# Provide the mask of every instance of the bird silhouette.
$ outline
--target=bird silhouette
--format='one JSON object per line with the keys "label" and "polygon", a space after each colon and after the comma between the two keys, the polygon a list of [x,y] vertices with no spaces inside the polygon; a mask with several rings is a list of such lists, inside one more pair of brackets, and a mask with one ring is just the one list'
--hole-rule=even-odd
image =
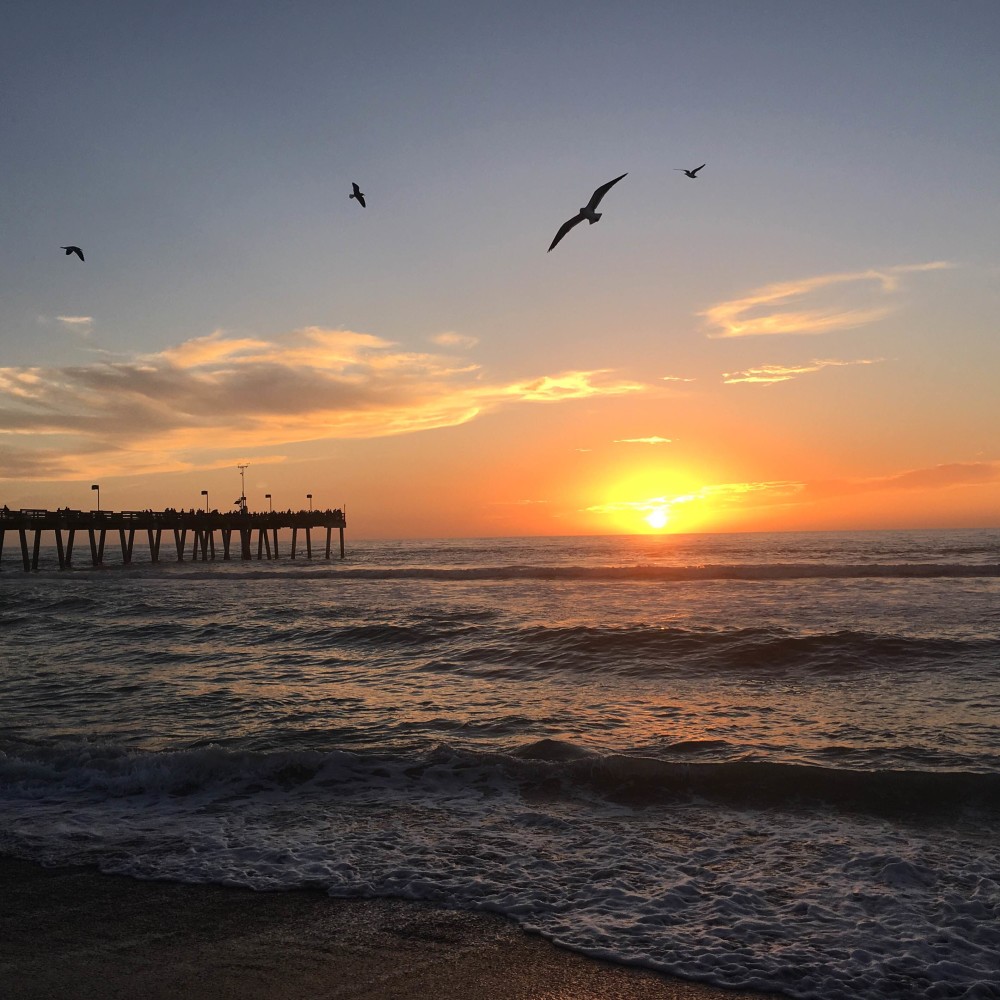
{"label": "bird silhouette", "polygon": [[73,246],[65,246],[60,249],[64,249],[67,256],[75,253],[80,259],[82,262],[85,259],[82,251],[79,247]]}
{"label": "bird silhouette", "polygon": [[549,247],[547,252],[551,251],[573,227],[586,220],[591,224],[596,223],[601,217],[603,213],[598,213],[596,209],[604,196],[611,187],[627,175],[625,173],[597,188],[592,195],[588,204],[580,209],[577,215],[568,220],[561,226]]}
{"label": "bird silhouette", "polygon": [[349,196],[349,198],[357,200],[362,207],[366,207],[365,196],[361,191],[357,183],[352,182],[353,192]]}
{"label": "bird silhouette", "polygon": [[694,168],[690,170],[683,168],[674,168],[674,170],[678,170],[684,172],[686,176],[693,179],[697,179],[697,173],[707,165],[703,163],[701,166]]}

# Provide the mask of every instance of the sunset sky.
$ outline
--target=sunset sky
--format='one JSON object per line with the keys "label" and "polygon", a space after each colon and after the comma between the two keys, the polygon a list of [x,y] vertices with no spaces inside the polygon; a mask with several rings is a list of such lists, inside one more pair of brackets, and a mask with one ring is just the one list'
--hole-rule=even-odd
{"label": "sunset sky", "polygon": [[[240,495],[240,463],[251,509],[298,507],[346,507],[355,538],[1000,525],[1000,8],[996,0],[713,0],[637,3],[47,2],[8,4],[0,46],[2,186],[0,205],[0,502],[12,507],[92,507],[95,482],[105,509],[200,507],[203,488],[220,510]],[[578,226],[549,254],[550,240],[601,183],[628,172],[603,200],[600,224]],[[348,198],[353,180],[366,192],[367,209]],[[81,246],[87,261],[63,255],[65,244]],[[707,164],[695,181],[676,170]]]}

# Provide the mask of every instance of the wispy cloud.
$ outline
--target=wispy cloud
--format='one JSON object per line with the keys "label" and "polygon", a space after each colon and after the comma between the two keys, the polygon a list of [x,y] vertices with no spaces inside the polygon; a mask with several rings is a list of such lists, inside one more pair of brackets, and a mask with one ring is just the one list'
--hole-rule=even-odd
{"label": "wispy cloud", "polygon": [[623,439],[615,439],[614,444],[637,444],[654,445],[670,443],[671,439],[658,436],[651,436],[649,437]]}
{"label": "wispy cloud", "polygon": [[681,502],[687,498],[659,496],[636,501],[620,501],[590,506],[584,509],[588,512],[600,514],[615,514],[625,512],[632,512],[640,514],[645,514],[656,510],[667,509],[673,504]]}
{"label": "wispy cloud", "polygon": [[274,338],[237,337],[218,331],[154,354],[59,368],[0,368],[0,478],[72,479],[94,475],[139,474],[210,466],[224,452],[251,454],[292,443],[323,439],[380,437],[458,425],[499,407],[526,402],[557,402],[643,391],[643,386],[615,378],[611,371],[571,371],[512,382],[491,381],[476,364],[459,364],[445,355],[403,351],[398,345],[369,334],[312,327]]}
{"label": "wispy cloud", "polygon": [[461,348],[466,349],[474,347],[478,344],[478,340],[475,336],[463,334],[451,331],[446,331],[431,336],[428,340],[438,346]]}
{"label": "wispy cloud", "polygon": [[[894,266],[886,269],[824,275],[764,286],[741,298],[722,302],[700,313],[706,319],[711,331],[708,337],[721,338],[789,334],[819,334],[867,325],[884,317],[892,311],[893,305],[882,300],[898,291],[901,275],[952,268],[953,264],[943,261]],[[835,292],[832,302],[820,303],[820,292]]]}
{"label": "wispy cloud", "polygon": [[55,319],[66,328],[83,337],[89,336],[93,329],[94,323],[93,317],[87,316],[67,316],[59,315]]}
{"label": "wispy cloud", "polygon": [[600,514],[614,514],[624,512],[633,512],[641,514],[662,510],[668,513],[675,507],[702,501],[712,501],[713,507],[750,506],[770,506],[778,503],[785,504],[792,498],[801,494],[805,488],[804,483],[789,481],[750,482],[707,485],[689,493],[649,497],[634,501],[621,501],[587,507],[588,512]]}
{"label": "wispy cloud", "polygon": [[815,359],[801,365],[764,365],[735,372],[723,373],[723,382],[728,384],[741,383],[772,384],[793,379],[802,375],[817,372],[828,367],[841,367],[857,365],[872,365],[886,360],[881,358],[872,359],[843,360],[835,359]]}
{"label": "wispy cloud", "polygon": [[671,376],[662,376],[661,380],[669,382],[692,382],[696,380],[696,379],[688,377],[683,377]]}
{"label": "wispy cloud", "polygon": [[484,399],[492,395],[494,403],[506,398],[513,398],[520,401],[541,402],[555,402],[601,395],[618,395],[642,391],[646,388],[640,383],[611,381],[612,369],[602,369],[589,371],[568,372],[555,376],[548,376],[514,383],[504,387],[495,387],[485,394]]}

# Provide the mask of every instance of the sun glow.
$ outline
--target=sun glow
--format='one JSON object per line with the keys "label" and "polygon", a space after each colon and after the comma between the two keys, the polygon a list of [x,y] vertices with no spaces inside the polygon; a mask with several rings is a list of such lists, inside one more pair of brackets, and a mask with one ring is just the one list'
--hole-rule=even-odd
{"label": "sun glow", "polygon": [[645,516],[645,520],[648,525],[654,529],[659,530],[665,527],[669,521],[669,517],[666,509],[661,507],[653,510]]}
{"label": "sun glow", "polygon": [[595,526],[630,534],[672,533],[687,530],[688,513],[686,501],[690,495],[693,487],[700,479],[686,470],[678,470],[669,463],[652,463],[609,471],[603,491],[602,502],[587,506],[586,511],[597,518]]}
{"label": "sun glow", "polygon": [[738,522],[738,515],[742,506],[772,499],[782,504],[798,484],[781,482],[773,483],[719,482],[720,477],[715,468],[664,462],[606,470],[600,500],[583,507],[581,512],[590,515],[589,530],[635,534],[680,534],[699,531],[728,530]]}

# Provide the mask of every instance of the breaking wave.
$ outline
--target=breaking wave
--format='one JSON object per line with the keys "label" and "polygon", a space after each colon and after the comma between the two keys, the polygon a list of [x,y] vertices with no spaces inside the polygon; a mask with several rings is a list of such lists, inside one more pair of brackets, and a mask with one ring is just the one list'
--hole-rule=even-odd
{"label": "breaking wave", "polygon": [[530,795],[571,801],[583,795],[636,806],[688,801],[715,802],[726,807],[760,809],[800,809],[818,805],[879,816],[952,817],[965,809],[1000,813],[1000,774],[965,771],[838,768],[760,760],[696,761],[700,751],[718,752],[720,741],[686,741],[666,747],[664,759],[624,754],[599,754],[565,741],[546,739],[492,752],[476,751],[442,745],[422,755],[317,750],[257,751],[212,745],[193,749],[148,753],[107,744],[71,743],[54,747],[10,746],[0,757],[0,789],[5,800],[158,796],[215,800],[265,798],[275,791],[336,789],[339,796],[380,787],[386,792],[425,785],[441,795],[449,786],[454,791],[504,787]]}

